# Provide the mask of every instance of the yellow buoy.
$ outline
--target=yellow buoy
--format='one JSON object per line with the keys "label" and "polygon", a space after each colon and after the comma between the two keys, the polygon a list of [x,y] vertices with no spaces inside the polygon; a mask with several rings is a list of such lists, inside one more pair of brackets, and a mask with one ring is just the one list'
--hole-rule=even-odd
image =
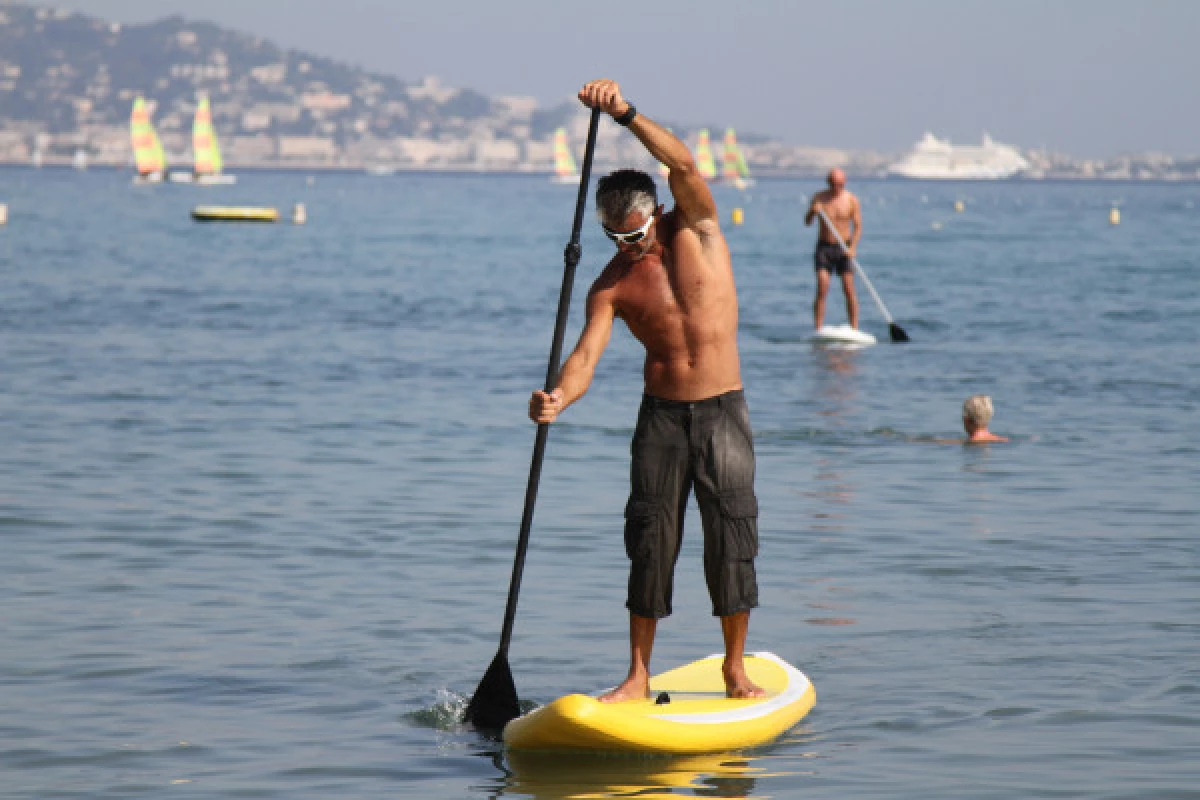
{"label": "yellow buoy", "polygon": [[744,221],[744,212],[742,208],[738,207],[733,209],[732,214],[732,225],[741,225]]}
{"label": "yellow buoy", "polygon": [[965,205],[963,201],[959,200],[955,202],[955,211],[960,213],[964,211]]}
{"label": "yellow buoy", "polygon": [[1110,225],[1118,225],[1120,222],[1120,213],[1118,207],[1114,207],[1110,209],[1109,220]]}
{"label": "yellow buoy", "polygon": [[232,206],[196,206],[191,213],[194,220],[206,222],[277,222],[279,217],[278,210],[274,208],[264,207]]}

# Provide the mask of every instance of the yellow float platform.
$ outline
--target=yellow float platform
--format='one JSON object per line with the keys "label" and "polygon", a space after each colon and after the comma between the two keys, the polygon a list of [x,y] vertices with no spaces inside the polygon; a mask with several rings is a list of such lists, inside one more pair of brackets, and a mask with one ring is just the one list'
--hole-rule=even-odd
{"label": "yellow float platform", "polygon": [[665,755],[719,753],[767,744],[794,726],[815,705],[815,690],[805,674],[770,652],[747,654],[744,662],[751,680],[766,691],[765,698],[727,699],[721,669],[723,655],[715,655],[651,677],[651,698],[619,703],[600,703],[593,697],[579,693],[565,696],[507,723],[502,735],[506,747],[516,751],[639,753]]}
{"label": "yellow float platform", "polygon": [[192,210],[191,215],[194,220],[208,222],[277,222],[279,218],[278,209],[267,207],[229,206],[197,206]]}

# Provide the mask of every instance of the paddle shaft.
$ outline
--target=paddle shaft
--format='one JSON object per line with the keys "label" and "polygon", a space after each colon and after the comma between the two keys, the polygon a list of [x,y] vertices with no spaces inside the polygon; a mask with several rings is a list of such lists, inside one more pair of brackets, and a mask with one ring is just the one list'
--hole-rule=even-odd
{"label": "paddle shaft", "polygon": [[876,303],[889,325],[894,324],[893,319],[883,302],[871,283],[865,271],[850,252],[848,247],[840,233],[822,210],[818,209],[817,213],[825,223],[827,227],[835,236],[839,244],[850,259],[852,264],[861,276]]}
{"label": "paddle shaft", "polygon": [[[544,388],[547,393],[556,387],[576,267],[581,257],[580,239],[600,111],[594,107],[591,113],[588,136],[581,171],[577,201],[571,236],[564,252],[564,273]],[[510,645],[523,569],[529,541],[542,464],[550,425],[540,423],[537,428],[522,517],[498,653],[498,657],[506,657]]]}

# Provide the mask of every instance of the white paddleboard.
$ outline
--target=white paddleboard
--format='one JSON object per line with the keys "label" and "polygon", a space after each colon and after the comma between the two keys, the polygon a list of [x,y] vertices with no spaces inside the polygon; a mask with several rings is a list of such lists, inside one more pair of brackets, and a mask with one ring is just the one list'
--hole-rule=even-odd
{"label": "white paddleboard", "polygon": [[847,324],[843,325],[824,325],[813,334],[813,341],[819,342],[844,343],[863,345],[876,344],[876,338],[872,335],[852,327]]}

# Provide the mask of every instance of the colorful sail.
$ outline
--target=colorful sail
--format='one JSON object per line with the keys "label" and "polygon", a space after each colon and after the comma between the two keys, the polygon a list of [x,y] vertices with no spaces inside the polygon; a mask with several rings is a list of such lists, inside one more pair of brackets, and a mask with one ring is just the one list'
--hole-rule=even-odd
{"label": "colorful sail", "polygon": [[194,116],[193,135],[194,171],[196,175],[215,175],[221,173],[223,166],[221,156],[212,122],[211,112],[208,97],[201,96]]}
{"label": "colorful sail", "polygon": [[577,178],[578,174],[575,161],[570,151],[566,128],[560,127],[555,131],[554,146],[554,163],[555,175],[561,179]]}
{"label": "colorful sail", "polygon": [[698,170],[701,176],[708,180],[715,178],[716,174],[716,169],[711,146],[709,129],[702,129],[699,133],[695,155]]}
{"label": "colorful sail", "polygon": [[723,145],[723,166],[722,175],[725,180],[732,183],[740,183],[749,177],[749,171],[743,153],[737,143],[735,132],[733,128],[728,128],[725,133]]}
{"label": "colorful sail", "polygon": [[141,175],[161,175],[165,168],[165,159],[162,146],[150,121],[149,113],[144,98],[140,96],[135,99],[131,115],[131,139],[137,171]]}

